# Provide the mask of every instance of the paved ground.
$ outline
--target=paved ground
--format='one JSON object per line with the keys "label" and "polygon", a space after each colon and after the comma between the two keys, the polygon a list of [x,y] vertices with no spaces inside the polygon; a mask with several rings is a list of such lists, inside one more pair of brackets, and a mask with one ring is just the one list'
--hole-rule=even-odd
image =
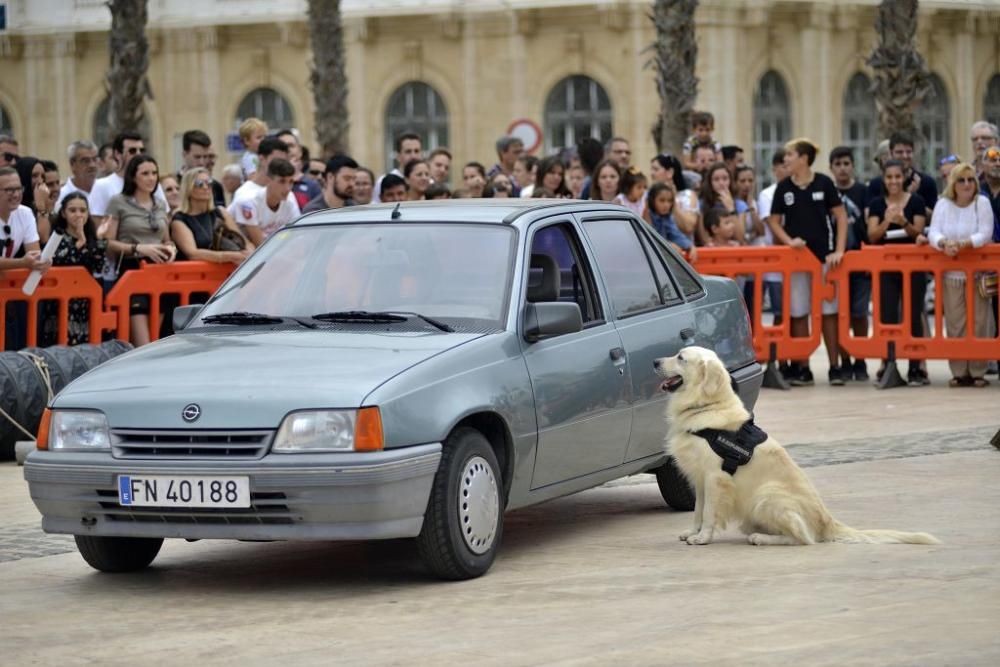
{"label": "paved ground", "polygon": [[[781,440],[810,473],[831,510],[849,525],[930,531],[944,541],[942,546],[823,545],[807,548],[754,548],[731,532],[715,545],[694,548],[675,540],[692,515],[667,511],[650,476],[639,476],[508,515],[502,552],[490,574],[478,580],[449,585],[427,580],[407,542],[327,544],[168,543],[151,569],[138,575],[110,576],[92,572],[73,550],[70,538],[42,535],[18,467],[0,464],[0,642],[4,664],[275,664],[452,664],[465,661],[509,665],[562,664],[751,664],[1000,665],[1000,453],[987,443],[1000,426],[1000,388],[948,390],[946,367],[932,363],[932,387],[881,391],[857,385],[764,392],[757,410],[758,423]],[[812,364],[817,377],[826,378],[819,359]]]}

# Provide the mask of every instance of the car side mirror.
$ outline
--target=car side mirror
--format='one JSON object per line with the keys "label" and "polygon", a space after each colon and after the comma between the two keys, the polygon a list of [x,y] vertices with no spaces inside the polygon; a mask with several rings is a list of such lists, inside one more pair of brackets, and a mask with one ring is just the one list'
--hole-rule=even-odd
{"label": "car side mirror", "polygon": [[178,307],[173,311],[172,322],[174,332],[182,330],[198,315],[205,304],[192,304]]}
{"label": "car side mirror", "polygon": [[525,310],[525,326],[524,335],[526,340],[532,343],[545,338],[578,332],[583,329],[582,315],[578,304],[565,302],[540,302],[527,304]]}

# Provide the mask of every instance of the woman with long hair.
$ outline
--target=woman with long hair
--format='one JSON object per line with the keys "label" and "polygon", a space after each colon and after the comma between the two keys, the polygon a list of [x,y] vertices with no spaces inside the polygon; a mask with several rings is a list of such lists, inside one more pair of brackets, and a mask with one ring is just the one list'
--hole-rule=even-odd
{"label": "woman with long hair", "polygon": [[546,189],[554,196],[560,198],[572,198],[572,194],[566,183],[565,174],[565,167],[558,156],[550,156],[541,160],[536,166],[534,187],[540,189]]}
{"label": "woman with long hair", "polygon": [[609,202],[613,202],[618,193],[620,188],[621,172],[620,168],[615,162],[605,159],[596,165],[593,172],[590,191],[590,199]]}
{"label": "woman with long hair", "polygon": [[[179,260],[189,260],[239,264],[253,251],[254,247],[243,235],[226,209],[215,205],[212,193],[211,177],[206,168],[196,167],[185,172],[179,188],[179,209],[173,214],[170,224],[171,238],[177,247]],[[217,230],[220,226],[232,233],[231,238],[242,238],[229,249],[213,248]],[[242,244],[242,250],[234,247]]]}
{"label": "woman with long hair", "polygon": [[[66,195],[52,221],[52,232],[63,235],[52,259],[53,266],[82,266],[92,274],[100,274],[103,268],[108,244],[107,240],[98,238],[96,225],[90,214],[88,200],[84,193],[76,191]],[[90,301],[84,299],[70,299],[68,306],[68,345],[74,345],[89,342]],[[47,324],[57,325],[57,319],[50,319]]]}
{"label": "woman with long hair", "polygon": [[[711,209],[718,207],[725,213],[732,215],[741,215],[746,212],[746,203],[739,204],[735,198],[732,180],[729,170],[723,162],[716,162],[709,167],[702,182],[700,202],[702,214]],[[736,225],[736,239],[740,244],[744,244],[745,231],[742,225]],[[710,243],[710,239],[703,225],[699,225],[698,233],[704,244]]]}
{"label": "woman with long hair", "polygon": [[406,164],[404,168],[404,175],[407,185],[406,199],[411,201],[424,200],[426,191],[431,183],[431,177],[429,165],[426,161],[420,160],[415,160]]}
{"label": "woman with long hair", "polygon": [[[154,196],[159,183],[158,165],[153,158],[143,153],[132,158],[126,167],[122,193],[111,198],[106,211],[106,221],[100,229],[100,236],[108,240],[108,250],[117,262],[119,273],[140,268],[142,260],[158,263],[172,262],[176,254],[176,248],[170,239],[166,206]],[[131,342],[137,347],[150,342],[150,298],[144,295],[136,295],[131,299],[130,308]]]}
{"label": "woman with long hair", "polygon": [[[963,249],[980,247],[991,241],[993,229],[993,214],[989,200],[979,192],[979,185],[974,167],[968,163],[960,163],[950,172],[946,188],[934,208],[926,238],[918,237],[918,242],[926,242],[933,248],[950,257],[957,257]],[[943,298],[945,326],[947,337],[964,337],[971,324],[967,320],[967,305],[971,305],[973,318],[971,325],[974,337],[990,338],[996,335],[989,298],[973,288],[973,304],[967,304],[966,273],[959,271],[944,272]],[[990,384],[984,378],[987,362],[978,360],[948,360],[952,376],[948,386],[956,387],[967,386],[984,387]]]}

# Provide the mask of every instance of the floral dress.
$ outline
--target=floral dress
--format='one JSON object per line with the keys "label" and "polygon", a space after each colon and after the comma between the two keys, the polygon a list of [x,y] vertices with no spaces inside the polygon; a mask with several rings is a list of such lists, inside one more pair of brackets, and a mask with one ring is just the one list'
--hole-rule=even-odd
{"label": "floral dress", "polygon": [[[107,240],[89,240],[81,247],[77,247],[77,240],[67,233],[65,232],[52,260],[54,266],[82,266],[92,274],[99,274],[103,269],[107,246]],[[89,315],[90,305],[89,301],[82,299],[71,299],[69,303],[68,332],[68,345],[75,345],[89,342]]]}

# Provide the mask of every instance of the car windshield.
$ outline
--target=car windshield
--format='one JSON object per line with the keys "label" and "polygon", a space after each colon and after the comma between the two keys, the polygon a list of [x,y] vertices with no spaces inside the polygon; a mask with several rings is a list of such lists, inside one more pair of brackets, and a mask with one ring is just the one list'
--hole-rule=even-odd
{"label": "car windshield", "polygon": [[[199,314],[197,326],[207,326],[203,319],[239,312],[250,312],[268,316],[309,318],[314,315],[360,311],[402,313],[444,321],[453,326],[503,326],[509,285],[515,231],[499,225],[448,223],[369,224],[310,226],[280,230],[239,268]],[[342,317],[338,321],[353,321]]]}

